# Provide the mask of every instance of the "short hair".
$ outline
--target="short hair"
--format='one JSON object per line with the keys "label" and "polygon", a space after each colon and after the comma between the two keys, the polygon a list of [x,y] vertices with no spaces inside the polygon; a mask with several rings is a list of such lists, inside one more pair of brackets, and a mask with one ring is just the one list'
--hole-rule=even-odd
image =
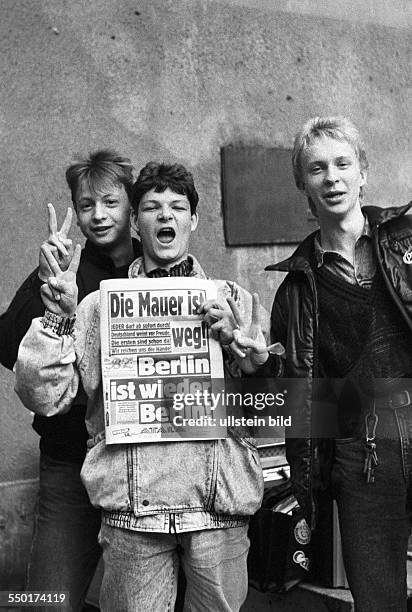
{"label": "short hair", "polygon": [[153,189],[159,193],[163,192],[168,188],[177,193],[184,195],[188,198],[190,205],[190,209],[192,216],[195,212],[199,199],[194,183],[193,175],[181,164],[168,164],[151,161],[144,166],[139,175],[133,187],[131,202],[133,210],[137,215],[140,202],[145,193]]}
{"label": "short hair", "polygon": [[[338,116],[334,117],[315,117],[306,122],[302,128],[295,137],[292,158],[293,172],[296,185],[301,191],[305,188],[302,179],[301,159],[303,151],[312,144],[315,140],[324,136],[332,138],[339,141],[345,141],[352,145],[354,149],[359,162],[361,171],[366,171],[369,166],[364,146],[359,132],[356,126],[347,118]],[[360,189],[360,197],[363,197],[363,186]]]}
{"label": "short hair", "polygon": [[76,208],[76,193],[80,183],[85,180],[93,191],[97,191],[109,183],[123,185],[130,201],[134,181],[133,172],[133,166],[129,158],[124,157],[112,149],[104,149],[89,154],[89,157],[77,157],[75,162],[68,167],[66,171],[66,180],[71,192],[72,202]]}

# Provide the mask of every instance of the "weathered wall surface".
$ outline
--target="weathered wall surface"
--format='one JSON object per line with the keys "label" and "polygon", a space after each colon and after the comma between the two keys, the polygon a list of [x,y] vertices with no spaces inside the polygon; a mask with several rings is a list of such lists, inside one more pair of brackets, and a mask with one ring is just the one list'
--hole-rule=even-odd
{"label": "weathered wall surface", "polygon": [[[200,224],[193,250],[212,275],[233,278],[252,290],[258,289],[267,307],[281,276],[264,274],[264,266],[290,252],[290,247],[225,248],[223,236],[220,181],[220,147],[232,143],[290,147],[295,130],[310,116],[321,114],[346,114],[362,127],[370,155],[368,201],[381,205],[400,204],[410,199],[412,183],[408,140],[411,115],[411,62],[410,3],[406,1],[372,0],[365,2],[347,1],[344,8],[334,0],[320,2],[267,0],[39,0],[2,0],[0,7],[0,130],[2,142],[0,153],[1,195],[1,310],[5,309],[19,283],[36,264],[38,247],[45,235],[45,203],[53,201],[62,217],[69,200],[63,172],[73,154],[111,145],[132,157],[138,169],[150,159],[180,161],[193,170],[200,195]],[[12,390],[12,373],[0,370],[1,455],[0,482],[30,479],[37,474],[37,439],[30,429],[31,416],[22,408]]]}

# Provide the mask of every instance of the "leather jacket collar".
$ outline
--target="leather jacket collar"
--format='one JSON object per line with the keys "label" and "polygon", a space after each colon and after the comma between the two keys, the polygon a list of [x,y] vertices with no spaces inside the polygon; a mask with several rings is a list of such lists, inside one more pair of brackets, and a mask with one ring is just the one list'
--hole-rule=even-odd
{"label": "leather jacket collar", "polygon": [[[287,259],[275,264],[265,267],[265,271],[278,271],[289,272],[298,271],[307,273],[311,267],[311,261],[313,256],[314,238],[318,230],[315,230],[302,241],[292,255]],[[380,225],[405,214],[412,206],[412,201],[406,205],[399,207],[389,207],[385,208],[374,206],[366,206],[362,207],[363,212],[366,213],[372,232],[375,232]]]}

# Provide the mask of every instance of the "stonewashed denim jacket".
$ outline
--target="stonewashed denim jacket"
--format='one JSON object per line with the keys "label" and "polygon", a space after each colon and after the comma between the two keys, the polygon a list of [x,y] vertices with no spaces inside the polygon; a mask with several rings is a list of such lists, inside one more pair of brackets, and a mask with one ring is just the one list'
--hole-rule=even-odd
{"label": "stonewashed denim jacket", "polygon": [[[74,337],[67,335],[59,336],[52,329],[41,327],[41,319],[35,319],[21,344],[16,365],[16,391],[26,407],[38,414],[50,416],[68,411],[76,394],[80,377],[88,398],[86,422],[90,438],[88,451],[82,470],[82,477],[93,505],[102,508],[105,513],[132,513],[137,517],[170,512],[193,512],[200,511],[213,513],[225,525],[230,516],[250,516],[260,507],[263,491],[263,479],[258,454],[253,444],[246,438],[229,437],[225,440],[106,445],[104,438],[103,405],[100,358],[100,318],[99,291],[87,296],[78,306]],[[245,322],[250,321],[252,300],[249,293],[234,283],[215,279],[218,291],[218,301],[226,306],[226,298],[230,296],[236,301]],[[145,276],[142,262],[139,258],[130,266],[129,277]],[[197,261],[193,258],[193,277],[206,278]]]}

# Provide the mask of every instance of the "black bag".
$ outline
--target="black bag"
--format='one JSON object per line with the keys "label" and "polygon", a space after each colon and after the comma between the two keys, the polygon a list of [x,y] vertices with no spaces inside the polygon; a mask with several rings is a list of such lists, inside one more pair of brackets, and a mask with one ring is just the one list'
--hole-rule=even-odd
{"label": "black bag", "polygon": [[276,510],[293,498],[290,481],[286,480],[267,490],[264,496],[262,507],[251,519],[249,530],[249,536],[251,543],[248,560],[249,585],[262,592],[273,592],[287,591],[299,582],[309,580],[309,575],[311,552],[311,532],[295,500],[296,512],[292,514],[287,514]]}

